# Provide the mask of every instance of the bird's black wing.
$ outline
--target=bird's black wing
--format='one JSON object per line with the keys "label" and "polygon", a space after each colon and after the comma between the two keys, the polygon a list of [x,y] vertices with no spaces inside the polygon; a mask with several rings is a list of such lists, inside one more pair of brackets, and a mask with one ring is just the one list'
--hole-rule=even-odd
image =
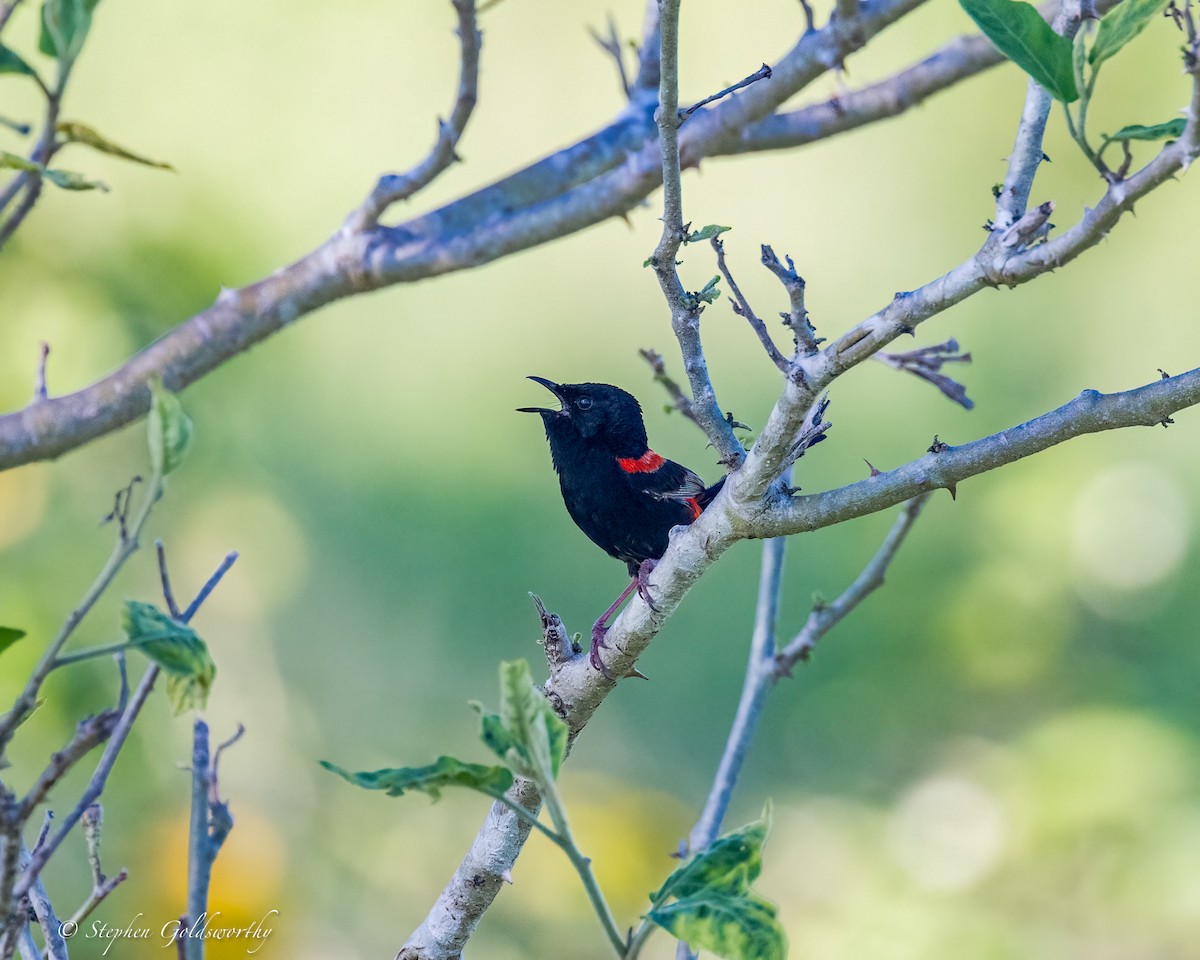
{"label": "bird's black wing", "polygon": [[684,501],[693,500],[704,493],[705,487],[703,480],[693,472],[680,464],[663,458],[661,464],[652,470],[626,473],[627,477],[634,489],[661,500],[673,500]]}

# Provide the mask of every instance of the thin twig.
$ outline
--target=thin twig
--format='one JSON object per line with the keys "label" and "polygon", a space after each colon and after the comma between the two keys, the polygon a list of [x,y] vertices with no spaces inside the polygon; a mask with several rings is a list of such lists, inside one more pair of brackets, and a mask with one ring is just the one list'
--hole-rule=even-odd
{"label": "thin twig", "polygon": [[746,319],[762,344],[769,358],[785,376],[791,376],[794,367],[783,354],[779,351],[769,333],[764,322],[755,314],[730,272],[725,259],[724,244],[719,236],[713,236],[710,242],[716,254],[718,270],[725,279],[732,294],[730,303],[734,313]]}
{"label": "thin twig", "polygon": [[42,683],[55,666],[59,652],[83,619],[108,587],[128,559],[138,548],[139,537],[152,509],[162,492],[161,476],[155,475],[145,491],[143,502],[130,528],[126,529],[123,515],[119,537],[106,563],[78,606],[73,610],[40,659],[24,689],[11,710],[0,722],[0,753],[10,741],[15,730],[28,716],[35,706]]}
{"label": "thin twig", "polygon": [[791,256],[785,255],[787,266],[783,265],[770,245],[765,244],[761,246],[761,263],[779,279],[789,296],[790,306],[789,312],[780,314],[785,326],[792,331],[797,354],[808,356],[816,353],[823,339],[817,337],[805,305],[806,281],[798,274]]}
{"label": "thin twig", "polygon": [[[21,896],[27,896],[40,926],[48,957],[52,960],[68,960],[68,950],[63,934],[62,924],[56,914],[41,880],[37,878],[23,894],[17,895],[14,891],[14,899],[19,901]],[[22,839],[20,848],[21,869],[27,869],[30,859],[30,853]]]}
{"label": "thin twig", "polygon": [[[160,669],[157,664],[152,664],[147,669],[115,726],[95,771],[76,807],[64,819],[60,827],[32,856],[29,864],[14,888],[13,897],[23,896],[67,835],[102,794],[113,766],[137,717],[151,692]],[[232,553],[225,558],[180,619],[185,623],[190,620],[236,559],[237,553]]]}
{"label": "thin twig", "polygon": [[456,148],[477,102],[479,62],[481,37],[477,24],[477,13],[474,0],[451,0],[458,17],[457,33],[460,41],[460,64],[459,79],[454,106],[448,121],[439,120],[436,143],[424,159],[405,173],[382,176],[366,200],[347,220],[344,228],[347,232],[360,233],[375,227],[381,215],[393,204],[410,198],[429,184],[457,160]]}
{"label": "thin twig", "polygon": [[653,349],[639,349],[639,354],[650,366],[654,375],[654,381],[663,387],[670,396],[673,408],[693,423],[700,427],[700,423],[695,414],[691,400],[674,379],[667,374],[663,357]]}
{"label": "thin twig", "polygon": [[932,494],[925,493],[906,503],[879,549],[853,583],[832,603],[814,608],[802,629],[788,645],[776,655],[773,671],[775,679],[790,675],[796,663],[807,660],[817,642],[830,630],[854,610],[875,590],[883,584],[887,570]]}
{"label": "thin twig", "polygon": [[622,92],[626,99],[630,99],[631,93],[631,87],[625,64],[625,52],[619,37],[615,20],[611,13],[606,18],[607,35],[603,35],[593,28],[589,27],[588,32],[599,47],[609,55],[614,62]]}
{"label": "thin twig", "polygon": [[163,597],[172,618],[179,619],[181,615],[174,596],[169,575],[164,544],[161,539],[156,539],[155,543]]}
{"label": "thin twig", "polygon": [[680,0],[663,0],[660,6],[661,55],[660,60],[659,108],[655,116],[660,135],[660,152],[663,182],[663,231],[650,260],[671,313],[672,328],[679,343],[692,394],[691,403],[697,421],[721,455],[722,462],[731,470],[739,466],[745,456],[745,450],[722,414],[708,370],[699,334],[699,316],[704,304],[700,298],[684,289],[676,267],[677,255],[686,235],[683,217],[679,144],[678,67],[678,36]]}
{"label": "thin twig", "polygon": [[48,398],[47,383],[47,362],[50,351],[50,345],[44,341],[40,345],[40,353],[36,371],[33,402],[43,401]]}
{"label": "thin twig", "polygon": [[764,63],[758,70],[732,85],[721,90],[683,110],[679,111],[679,126],[695,112],[708,104],[719,100],[741,89],[759,81],[772,78],[772,71],[770,66]]}

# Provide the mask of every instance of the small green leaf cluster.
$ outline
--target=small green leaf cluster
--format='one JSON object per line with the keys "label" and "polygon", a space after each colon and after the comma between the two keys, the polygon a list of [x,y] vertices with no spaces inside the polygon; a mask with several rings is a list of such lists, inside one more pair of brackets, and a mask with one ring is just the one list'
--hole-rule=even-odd
{"label": "small green leaf cluster", "polygon": [[[1099,152],[1094,150],[1088,140],[1086,130],[1087,112],[1102,64],[1116,55],[1162,13],[1169,0],[1124,0],[1101,19],[1098,28],[1089,20],[1082,24],[1073,41],[1055,32],[1032,5],[1021,0],[960,0],[961,6],[1003,55],[1011,60],[1063,105],[1072,136],[1088,158],[1107,179],[1115,178],[1102,161],[1103,150],[1111,143],[1121,141],[1166,139],[1180,136],[1184,127],[1183,118],[1148,126],[1138,124],[1126,126],[1113,135],[1105,137]],[[1069,105],[1076,103],[1077,107],[1073,115]]]}
{"label": "small green leaf cluster", "polygon": [[[51,116],[56,114],[72,70],[85,44],[99,0],[43,0],[39,15],[40,25],[37,47],[40,53],[52,59],[57,72],[57,80],[52,84],[47,82],[29,60],[0,42],[0,75],[9,74],[28,77],[35,82],[53,106]],[[58,122],[53,129],[45,132],[55,136],[49,156],[68,144],[76,143],[124,160],[160,169],[172,169],[168,164],[153,160],[119,146],[84,123]],[[0,169],[15,169],[36,175],[62,189],[75,191],[96,190],[107,191],[107,185],[75,172],[57,169],[0,150]],[[5,124],[19,132],[28,133],[30,128],[23,124]]]}
{"label": "small green leaf cluster", "polygon": [[355,774],[327,761],[320,761],[322,766],[361,788],[387,791],[387,795],[398,797],[409,791],[423,792],[436,801],[444,788],[454,786],[472,789],[499,800],[511,786],[515,775],[532,779],[542,787],[556,778],[567,746],[567,726],[554,712],[546,698],[535,692],[529,665],[524,659],[500,664],[501,703],[498,713],[486,712],[480,703],[472,704],[481,714],[480,737],[484,744],[503,761],[503,765],[490,766],[465,762],[449,756],[442,756],[429,766],[392,768]]}
{"label": "small green leaf cluster", "polygon": [[751,885],[761,872],[763,847],[770,827],[770,812],[768,808],[761,819],[720,838],[674,872],[651,898],[653,907],[646,917],[695,950],[706,950],[729,960],[783,960],[787,952],[786,938],[777,917],[777,907],[751,890]]}
{"label": "small green leaf cluster", "polygon": [[189,625],[170,616],[153,605],[136,601],[127,601],[123,616],[123,627],[128,643],[139,648],[167,674],[167,695],[174,714],[178,715],[189,709],[202,709],[205,705],[215,677],[216,668],[205,643]]}

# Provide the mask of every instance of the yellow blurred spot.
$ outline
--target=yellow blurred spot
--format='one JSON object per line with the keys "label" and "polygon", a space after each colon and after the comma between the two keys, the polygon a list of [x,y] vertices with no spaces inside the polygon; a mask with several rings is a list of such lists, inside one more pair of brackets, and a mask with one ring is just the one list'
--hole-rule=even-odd
{"label": "yellow blurred spot", "polygon": [[1056,662],[1065,642],[1069,626],[1069,612],[1056,581],[1038,576],[1037,572],[1022,566],[997,564],[979,569],[970,579],[960,584],[956,593],[944,609],[941,628],[973,679],[1000,686],[1022,684],[1042,674]]}
{"label": "yellow blurred spot", "polygon": [[43,464],[32,464],[17,469],[0,472],[0,549],[16,544],[33,533],[41,522],[48,498],[47,486],[49,475],[48,469]]}
{"label": "yellow blurred spot", "polygon": [[1111,467],[1097,474],[1081,491],[1075,504],[1072,543],[1077,590],[1082,600],[1105,617],[1139,616],[1143,606],[1128,604],[1138,593],[1161,583],[1177,570],[1189,547],[1190,518],[1187,502],[1175,477],[1158,465],[1145,462],[1132,462]]}
{"label": "yellow blurred spot", "polygon": [[1003,851],[1008,830],[1005,816],[995,798],[975,782],[960,775],[940,774],[918,784],[901,799],[892,817],[888,834],[893,855],[919,885],[930,890],[946,892],[967,889],[983,879],[997,864]]}

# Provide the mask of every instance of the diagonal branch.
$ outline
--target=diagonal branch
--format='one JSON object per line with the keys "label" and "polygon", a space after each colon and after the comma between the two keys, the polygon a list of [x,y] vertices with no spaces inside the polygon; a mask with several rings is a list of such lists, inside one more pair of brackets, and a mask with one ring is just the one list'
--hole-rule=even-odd
{"label": "diagonal branch", "polygon": [[[36,403],[0,418],[0,469],[54,457],[132,421],[149,409],[148,377],[158,373],[170,390],[179,391],[245,350],[327,303],[360,293],[478,265],[557,238],[634,209],[661,181],[661,155],[654,140],[654,127],[646,99],[638,97],[607,128],[492,185],[400,226],[366,231],[341,231],[297,262],[246,288],[224,291],[211,306],[164,335],[109,376],[76,393]],[[808,33],[775,65],[772,79],[693,117],[682,138],[685,167],[733,142],[741,132],[918,5],[921,0],[879,0],[861,11],[853,37],[828,28]]]}
{"label": "diagonal branch", "polygon": [[927,492],[906,503],[879,549],[853,583],[834,602],[814,607],[801,630],[786,647],[774,657],[771,673],[773,679],[789,676],[797,662],[806,662],[817,642],[883,584],[887,570],[932,494]]}
{"label": "diagonal branch", "polygon": [[1167,425],[1175,412],[1200,403],[1200,367],[1168,379],[1158,379],[1144,386],[1111,395],[1088,389],[1065,405],[1028,422],[958,447],[939,445],[935,451],[898,468],[840,488],[779,502],[762,513],[756,526],[763,536],[777,536],[814,530],[872,513],[938,489],[953,489],[960,481],[1033,455],[1074,437],[1125,427]]}

